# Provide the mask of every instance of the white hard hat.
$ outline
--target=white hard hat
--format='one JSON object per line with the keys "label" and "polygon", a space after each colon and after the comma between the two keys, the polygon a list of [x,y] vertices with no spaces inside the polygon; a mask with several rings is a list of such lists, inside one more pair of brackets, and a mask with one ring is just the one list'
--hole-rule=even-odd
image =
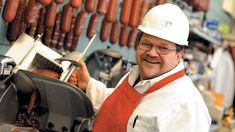
{"label": "white hard hat", "polygon": [[148,11],[146,15],[144,17],[142,22],[139,26],[138,29],[145,33],[173,42],[179,45],[183,45],[187,46],[188,45],[189,25],[188,18],[180,8],[173,4],[167,3],[165,4],[159,5],[154,7]]}

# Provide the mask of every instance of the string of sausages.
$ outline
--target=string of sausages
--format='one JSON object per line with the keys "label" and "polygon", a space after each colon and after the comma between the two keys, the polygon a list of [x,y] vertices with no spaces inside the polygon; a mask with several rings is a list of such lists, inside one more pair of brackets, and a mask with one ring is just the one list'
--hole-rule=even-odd
{"label": "string of sausages", "polygon": [[[15,41],[24,32],[33,37],[35,37],[39,34],[43,35],[42,40],[43,44],[58,49],[62,49],[66,51],[73,51],[77,49],[79,39],[84,33],[89,40],[95,34],[100,34],[100,41],[108,41],[112,44],[118,43],[122,47],[126,47],[131,48],[135,46],[137,37],[139,33],[137,28],[146,13],[150,8],[159,3],[159,0],[121,0],[123,1],[115,0],[69,0],[67,1],[61,0],[6,0],[3,10],[2,16],[4,21],[7,23],[8,27],[6,38],[11,42]],[[162,4],[167,1],[161,0]],[[99,28],[99,23],[101,23]]]}

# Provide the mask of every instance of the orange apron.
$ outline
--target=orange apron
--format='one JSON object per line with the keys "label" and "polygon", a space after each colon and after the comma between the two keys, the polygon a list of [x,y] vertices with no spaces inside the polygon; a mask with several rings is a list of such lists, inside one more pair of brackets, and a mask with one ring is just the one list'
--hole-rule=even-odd
{"label": "orange apron", "polygon": [[130,117],[142,98],[147,94],[159,89],[177,79],[183,76],[184,76],[184,70],[175,73],[165,78],[164,78],[151,86],[147,91],[142,94],[139,93],[129,84],[128,79],[128,75],[124,80],[117,88],[104,102],[99,112],[96,117],[92,131],[93,132],[125,132],[127,131],[127,127],[128,121]]}

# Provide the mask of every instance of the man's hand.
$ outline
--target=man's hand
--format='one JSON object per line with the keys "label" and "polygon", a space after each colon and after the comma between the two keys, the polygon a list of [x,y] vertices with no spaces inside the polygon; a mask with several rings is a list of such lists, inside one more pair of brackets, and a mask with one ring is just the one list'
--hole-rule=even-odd
{"label": "man's hand", "polygon": [[79,61],[80,67],[76,68],[70,77],[68,81],[70,83],[74,85],[76,85],[83,90],[86,90],[88,83],[90,79],[90,76],[85,63],[83,61]]}

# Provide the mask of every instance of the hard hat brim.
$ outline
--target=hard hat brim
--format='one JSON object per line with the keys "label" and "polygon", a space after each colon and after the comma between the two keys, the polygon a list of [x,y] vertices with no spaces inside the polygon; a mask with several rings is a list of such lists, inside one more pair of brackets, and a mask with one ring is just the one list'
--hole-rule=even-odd
{"label": "hard hat brim", "polygon": [[188,46],[188,41],[178,41],[177,39],[173,40],[171,39],[173,38],[167,37],[170,35],[166,34],[163,34],[163,32],[159,30],[154,30],[149,28],[143,27],[141,24],[140,26],[139,24],[138,29],[144,33],[157,37],[163,39],[174,43],[178,45],[187,46]]}

